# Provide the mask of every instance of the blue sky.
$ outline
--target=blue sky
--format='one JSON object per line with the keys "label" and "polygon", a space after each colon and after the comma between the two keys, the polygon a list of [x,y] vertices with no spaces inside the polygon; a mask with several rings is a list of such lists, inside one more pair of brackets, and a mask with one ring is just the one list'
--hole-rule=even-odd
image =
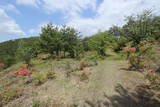
{"label": "blue sky", "polygon": [[57,26],[65,25],[73,27],[81,32],[83,36],[89,36],[93,34],[94,34],[100,30],[103,31],[114,25],[122,26],[125,22],[124,20],[124,16],[128,16],[134,14],[140,13],[141,12],[145,9],[152,9],[154,14],[159,15],[160,15],[160,0],[0,0],[0,24],[1,22],[0,31],[0,42],[13,39],[34,36],[38,36],[40,32],[41,28],[41,27],[50,22]]}

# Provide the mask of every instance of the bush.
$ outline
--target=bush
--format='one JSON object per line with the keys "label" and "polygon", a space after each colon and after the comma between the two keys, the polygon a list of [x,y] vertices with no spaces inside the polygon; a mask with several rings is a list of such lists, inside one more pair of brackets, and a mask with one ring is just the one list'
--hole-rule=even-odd
{"label": "bush", "polygon": [[41,103],[41,101],[39,100],[33,100],[32,103],[32,107],[40,107]]}
{"label": "bush", "polygon": [[89,72],[81,72],[80,76],[80,80],[83,81],[88,80],[89,79],[89,75],[92,73]]}
{"label": "bush", "polygon": [[148,46],[142,42],[141,43],[137,48],[127,48],[123,49],[125,50],[125,52],[127,59],[129,62],[131,66],[129,67],[136,69],[138,69],[139,70],[144,68],[147,61],[151,60],[150,59],[151,55],[153,55],[152,48],[149,46]]}
{"label": "bush", "polygon": [[42,73],[37,73],[33,75],[32,76],[33,81],[37,82],[36,83],[36,85],[39,85],[43,83],[46,79],[46,75]]}
{"label": "bush", "polygon": [[80,62],[79,69],[82,70],[84,69],[85,65],[86,64],[84,59],[83,58]]}
{"label": "bush", "polygon": [[21,88],[11,88],[7,89],[5,91],[1,92],[0,93],[0,104],[8,103],[8,102],[17,98],[21,96],[23,91],[23,89]]}
{"label": "bush", "polygon": [[145,77],[147,80],[147,84],[148,84],[150,88],[156,88],[160,89],[160,71],[159,73],[160,69],[160,64],[159,66],[160,62],[159,61],[160,57],[160,53],[159,55],[160,51],[159,46],[160,46],[159,42],[153,41],[148,40],[150,41],[141,41],[136,50],[136,51],[130,48],[125,49],[125,51],[127,54],[127,59],[128,59],[131,66],[131,68],[133,68],[137,70],[144,71],[146,73]]}
{"label": "bush", "polygon": [[147,84],[148,84],[150,88],[159,89],[160,89],[160,74],[158,73],[152,72],[150,71],[146,73],[145,77],[147,80]]}
{"label": "bush", "polygon": [[96,54],[89,54],[91,55],[87,55],[85,56],[85,60],[98,60],[99,58],[100,57]]}
{"label": "bush", "polygon": [[3,62],[5,64],[5,68],[4,66],[3,69],[9,67],[14,64],[16,63],[16,59],[15,58],[11,56],[6,55],[4,56],[1,58],[0,57],[0,62]]}
{"label": "bush", "polygon": [[113,48],[113,49],[115,52],[119,52],[122,51],[125,46],[126,46],[127,42],[128,42],[126,38],[122,37],[120,38],[119,38],[117,42],[116,43],[116,44]]}
{"label": "bush", "polygon": [[56,73],[53,71],[48,71],[46,76],[47,76],[48,79],[55,79],[56,77]]}

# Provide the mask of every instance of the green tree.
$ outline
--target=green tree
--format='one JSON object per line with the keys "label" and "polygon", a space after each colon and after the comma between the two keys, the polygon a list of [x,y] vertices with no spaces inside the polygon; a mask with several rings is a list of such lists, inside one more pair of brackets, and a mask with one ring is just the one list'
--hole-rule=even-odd
{"label": "green tree", "polygon": [[30,39],[30,41],[25,40],[21,40],[19,43],[19,46],[17,50],[17,58],[21,60],[22,61],[24,61],[24,63],[30,65],[30,63],[31,59],[37,55],[37,47],[35,46],[37,46],[35,41],[34,41]]}
{"label": "green tree", "polygon": [[125,32],[125,36],[127,37],[129,41],[133,42],[133,46],[137,47],[140,42],[140,41],[145,40],[149,37],[153,36],[151,35],[152,21],[152,16],[151,11],[145,10],[147,11],[145,11],[141,14],[138,15],[134,17],[135,16],[131,16],[127,17],[127,24],[123,26],[124,32]]}
{"label": "green tree", "polygon": [[64,51],[64,55],[65,57],[65,52],[67,52],[71,55],[69,56],[73,58],[77,56],[79,55],[77,54],[80,54],[82,47],[81,49],[78,47],[82,46],[80,44],[80,39],[79,32],[74,29],[74,28],[63,26],[63,28],[61,30],[62,49]]}
{"label": "green tree", "polygon": [[160,16],[155,16],[153,19],[152,23],[153,25],[151,31],[152,36],[153,35],[155,40],[160,40]]}
{"label": "green tree", "polygon": [[50,55],[54,55],[55,52],[57,57],[58,55],[59,57],[59,53],[62,46],[61,43],[62,45],[61,37],[61,33],[59,31],[58,27],[54,26],[50,23],[51,24],[48,24],[44,27],[42,29],[42,33],[40,34],[40,38],[39,43],[40,47],[43,51],[52,54]]}
{"label": "green tree", "polygon": [[105,50],[107,45],[109,41],[107,41],[107,33],[105,32],[101,32],[93,36],[88,39],[88,44],[91,50],[97,51],[97,53],[101,56],[105,56],[106,55]]}

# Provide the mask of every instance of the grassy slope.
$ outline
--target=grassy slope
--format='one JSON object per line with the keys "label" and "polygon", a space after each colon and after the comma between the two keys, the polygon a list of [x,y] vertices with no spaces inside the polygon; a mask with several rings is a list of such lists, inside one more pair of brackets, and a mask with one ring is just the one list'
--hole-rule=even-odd
{"label": "grassy slope", "polygon": [[[95,105],[99,102],[104,103],[101,105],[105,105],[105,101],[107,104],[111,104],[111,101],[107,100],[106,96],[109,97],[116,95],[120,95],[119,94],[115,89],[115,87],[119,86],[123,86],[124,88],[128,88],[133,89],[138,85],[143,82],[143,75],[137,72],[131,72],[124,70],[128,68],[128,66],[127,62],[123,60],[114,60],[116,59],[120,59],[120,58],[114,55],[113,57],[111,56],[104,60],[99,62],[98,66],[91,67],[89,68],[85,68],[84,71],[93,73],[89,76],[89,80],[81,82],[78,75],[80,72],[73,72],[70,78],[66,78],[63,67],[63,64],[69,61],[73,63],[77,63],[78,62],[70,59],[59,61],[48,60],[48,61],[33,60],[32,62],[34,66],[33,69],[34,73],[41,72],[45,72],[49,70],[51,70],[50,64],[55,65],[54,69],[56,70],[57,74],[56,73],[57,77],[55,80],[49,80],[47,81],[43,84],[39,86],[35,86],[31,84],[25,86],[25,91],[23,94],[23,96],[13,101],[9,104],[7,106],[9,105],[14,107],[15,105],[18,106],[22,104],[22,106],[26,107],[30,107],[32,104],[33,100],[35,100],[39,103],[40,103],[44,106],[49,103],[52,104],[51,107],[53,106],[64,107],[64,105],[72,105],[74,104],[82,106],[86,105]],[[11,70],[18,68],[19,65],[11,67],[10,70],[13,69]]]}

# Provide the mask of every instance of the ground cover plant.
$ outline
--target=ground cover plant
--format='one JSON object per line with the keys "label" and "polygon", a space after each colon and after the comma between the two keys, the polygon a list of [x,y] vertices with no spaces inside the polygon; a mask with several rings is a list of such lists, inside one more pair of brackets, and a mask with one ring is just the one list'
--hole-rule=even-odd
{"label": "ground cover plant", "polygon": [[156,26],[160,25],[160,16],[154,16],[150,10],[147,10],[139,14],[126,17],[126,24],[120,27],[118,26],[113,26],[107,30],[98,32],[92,36],[83,38],[79,32],[74,28],[67,26],[56,26],[51,23],[49,23],[42,27],[39,36],[0,43],[0,106],[9,107],[21,106],[28,107],[103,107],[156,107],[160,107],[160,59],[160,29]]}

